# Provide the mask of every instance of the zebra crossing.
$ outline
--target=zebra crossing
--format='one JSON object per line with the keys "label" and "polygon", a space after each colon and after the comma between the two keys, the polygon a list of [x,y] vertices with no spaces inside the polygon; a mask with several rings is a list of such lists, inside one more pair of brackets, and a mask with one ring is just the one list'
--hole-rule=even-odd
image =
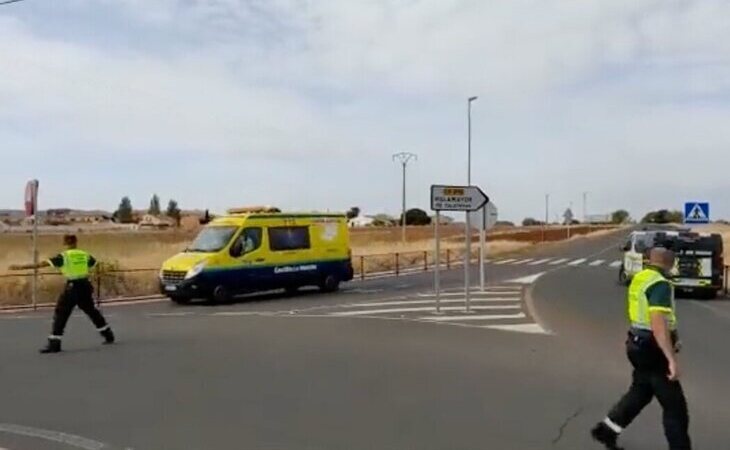
{"label": "zebra crossing", "polygon": [[442,292],[440,302],[440,312],[436,313],[436,298],[434,293],[430,292],[415,293],[400,297],[336,305],[314,311],[305,310],[292,312],[297,315],[339,318],[355,318],[397,320],[434,324],[535,334],[549,334],[539,324],[534,321],[525,302],[524,295],[524,286],[513,284],[488,286],[483,292],[476,288],[470,293],[471,305],[469,313],[465,307],[465,295],[463,291],[449,290]]}
{"label": "zebra crossing", "polygon": [[587,257],[577,258],[555,257],[544,257],[542,258],[527,258],[523,259],[515,258],[498,259],[488,260],[487,263],[499,266],[551,266],[556,267],[560,266],[573,267],[580,267],[603,268],[618,269],[622,264],[621,260],[592,259]]}

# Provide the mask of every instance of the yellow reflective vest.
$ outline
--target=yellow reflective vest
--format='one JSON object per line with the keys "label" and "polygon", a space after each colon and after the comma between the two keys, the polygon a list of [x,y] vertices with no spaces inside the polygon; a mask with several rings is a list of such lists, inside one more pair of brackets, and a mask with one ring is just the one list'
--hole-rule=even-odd
{"label": "yellow reflective vest", "polygon": [[[674,293],[674,288],[670,281],[657,269],[650,267],[641,271],[634,276],[630,285],[628,293],[628,314],[630,323],[633,328],[651,330],[651,323],[650,312],[661,312],[667,314],[670,330],[676,330],[677,323]],[[671,299],[669,305],[651,305],[647,293],[651,287],[661,282],[666,282],[670,284]]]}

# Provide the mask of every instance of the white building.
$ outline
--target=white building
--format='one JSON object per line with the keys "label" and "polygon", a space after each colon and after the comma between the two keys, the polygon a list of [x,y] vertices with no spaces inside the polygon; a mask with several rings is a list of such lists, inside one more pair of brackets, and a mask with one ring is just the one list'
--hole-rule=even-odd
{"label": "white building", "polygon": [[349,220],[348,223],[350,227],[366,227],[373,226],[375,221],[374,217],[366,216],[359,216]]}

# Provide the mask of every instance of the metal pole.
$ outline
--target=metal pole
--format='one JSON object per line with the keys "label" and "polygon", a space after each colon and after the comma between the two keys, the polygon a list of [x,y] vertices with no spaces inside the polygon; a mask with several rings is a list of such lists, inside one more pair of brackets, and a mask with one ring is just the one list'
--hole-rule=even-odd
{"label": "metal pole", "polygon": [[[470,286],[470,271],[471,249],[471,220],[469,212],[466,212],[465,229],[466,250],[465,253],[465,273],[464,277],[465,291],[465,307],[467,313],[471,311]],[[468,98],[468,109],[467,113],[468,119],[468,145],[467,178],[467,185],[471,187],[471,146],[472,142],[471,129],[471,108],[472,102],[476,100],[476,96]]]}
{"label": "metal pole", "polygon": [[402,241],[404,245],[406,242],[406,163],[405,160],[402,164]]}
{"label": "metal pole", "polygon": [[33,309],[37,310],[38,284],[38,270],[37,266],[38,262],[38,222],[39,218],[38,209],[38,196],[39,184],[37,180],[32,181],[34,185],[33,196],[33,220],[32,241],[33,263],[36,267],[33,268],[32,289],[32,301]]}
{"label": "metal pole", "polygon": [[436,312],[437,314],[441,312],[440,303],[440,265],[441,267],[440,258],[440,237],[439,233],[440,213],[438,210],[436,213],[436,223],[434,227],[435,239],[435,259],[434,282],[434,286],[436,302]]}
{"label": "metal pole", "polygon": [[417,154],[406,152],[401,152],[393,155],[393,161],[398,161],[402,166],[402,216],[401,220],[402,230],[402,242],[405,243],[407,239],[406,232],[406,174],[407,164],[412,160],[417,160]]}
{"label": "metal pole", "polygon": [[586,223],[587,217],[587,198],[588,192],[583,192],[583,223]]}
{"label": "metal pole", "polygon": [[482,292],[485,291],[485,264],[486,242],[486,229],[487,213],[487,209],[486,204],[482,210],[482,221],[479,234],[480,244],[479,254],[480,276],[480,289]]}

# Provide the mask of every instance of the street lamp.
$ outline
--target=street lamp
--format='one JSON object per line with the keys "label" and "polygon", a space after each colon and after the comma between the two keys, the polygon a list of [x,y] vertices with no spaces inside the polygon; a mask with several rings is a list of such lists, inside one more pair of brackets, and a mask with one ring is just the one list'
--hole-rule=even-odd
{"label": "street lamp", "polygon": [[[466,243],[465,256],[465,289],[466,311],[470,312],[470,267],[471,257],[471,220],[470,215],[467,211],[466,215],[465,234]],[[468,98],[468,109],[467,113],[468,123],[468,140],[467,185],[471,187],[471,152],[472,134],[471,115],[472,103],[478,99],[477,95]]]}
{"label": "street lamp", "polygon": [[406,152],[401,152],[393,155],[393,161],[399,162],[402,166],[402,215],[401,219],[402,225],[402,242],[406,244],[406,170],[408,163],[412,160],[417,160],[417,154]]}

